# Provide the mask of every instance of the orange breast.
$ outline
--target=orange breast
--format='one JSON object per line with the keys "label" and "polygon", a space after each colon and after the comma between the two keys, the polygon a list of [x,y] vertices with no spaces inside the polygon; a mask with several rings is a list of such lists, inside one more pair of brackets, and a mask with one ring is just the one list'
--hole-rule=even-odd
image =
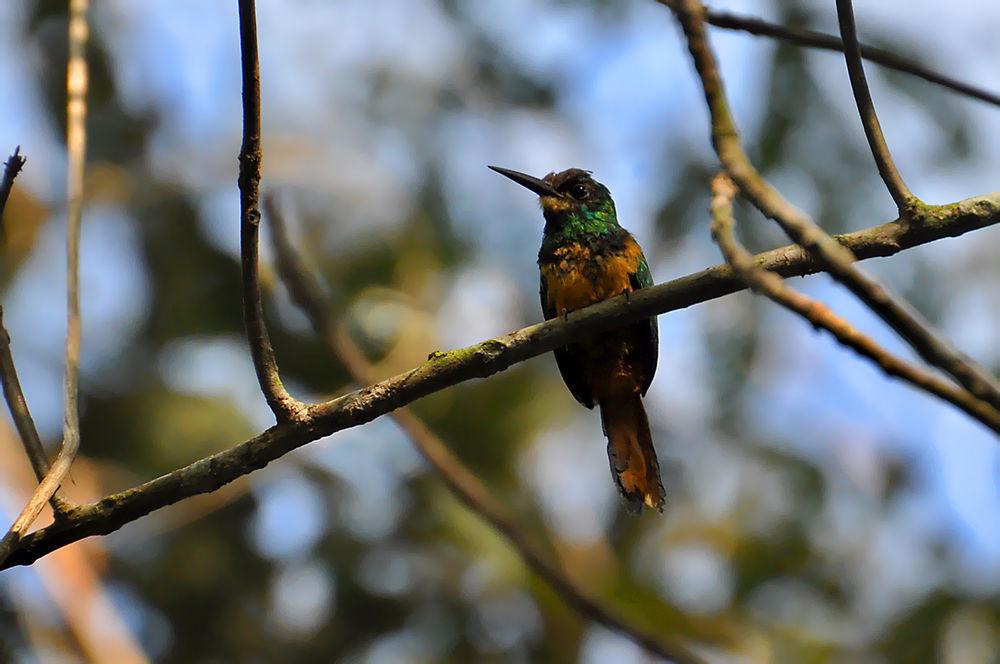
{"label": "orange breast", "polygon": [[628,238],[623,249],[612,254],[595,254],[587,247],[577,244],[570,244],[555,251],[556,260],[541,266],[542,275],[545,280],[548,306],[560,314],[582,308],[599,301],[633,290],[629,275],[635,273],[642,255],[641,250],[633,238]]}

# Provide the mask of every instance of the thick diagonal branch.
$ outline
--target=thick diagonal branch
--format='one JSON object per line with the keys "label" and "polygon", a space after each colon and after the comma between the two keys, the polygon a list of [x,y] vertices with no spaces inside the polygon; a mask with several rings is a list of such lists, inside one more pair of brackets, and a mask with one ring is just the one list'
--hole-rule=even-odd
{"label": "thick diagonal branch", "polygon": [[806,296],[789,287],[778,275],[757,267],[751,254],[736,240],[733,230],[732,204],[737,188],[727,175],[721,173],[712,180],[711,231],[727,262],[750,288],[809,321],[815,328],[827,330],[842,344],[874,362],[888,375],[905,381],[954,405],[1000,435],[1000,411],[960,387],[889,352],[820,302]]}
{"label": "thick diagonal branch", "polygon": [[270,408],[279,422],[293,419],[303,412],[304,406],[286,391],[281,381],[274,353],[265,323],[261,295],[258,258],[260,213],[259,202],[259,188],[262,156],[261,141],[259,60],[254,0],[239,0],[239,22],[242,72],[243,136],[239,157],[239,171],[241,252],[242,292],[244,320],[253,363],[260,387]]}
{"label": "thick diagonal branch", "polygon": [[[679,0],[673,10],[684,31],[704,92],[711,118],[711,134],[713,145],[722,165],[746,197],[766,216],[776,221],[790,238],[814,256],[835,279],[844,285],[889,325],[927,362],[945,371],[978,398],[1000,409],[1000,385],[994,377],[936,333],[922,316],[903,301],[897,299],[855,265],[856,255],[825,232],[804,213],[793,206],[757,172],[744,151],[729,108],[720,74],[705,32],[704,8],[698,0]],[[920,204],[907,213],[909,223],[915,227],[932,223],[941,212],[940,207]]]}
{"label": "thick diagonal branch", "polygon": [[[665,312],[687,307],[745,289],[745,285],[728,265],[718,265],[632,294],[630,298],[618,297],[569,314],[566,320],[560,318],[531,326],[466,348],[446,353],[433,353],[429,361],[407,372],[326,403],[311,406],[300,420],[282,423],[245,442],[133,488],[73,509],[66,518],[25,537],[0,568],[29,564],[55,549],[90,536],[108,534],[148,513],[197,494],[208,493],[275,460],[290,451],[339,430],[363,424],[397,408],[462,381],[489,376],[517,363],[560,347],[576,339]],[[1000,223],[1000,192],[936,208],[928,223],[918,227],[899,220],[835,238],[860,259],[892,255],[912,247]],[[785,277],[813,274],[823,268],[799,246],[791,245],[756,255],[755,265]]]}
{"label": "thick diagonal branch", "polygon": [[[682,644],[656,638],[620,617],[598,600],[592,597],[565,573],[551,557],[519,527],[515,519],[478,478],[413,411],[406,407],[401,407],[390,414],[456,497],[506,539],[526,564],[558,593],[567,604],[582,615],[630,639],[653,654],[678,662],[698,662],[703,660]],[[286,225],[272,196],[266,196],[264,200],[279,272],[293,300],[307,316],[315,332],[340,361],[357,384],[366,385],[376,381],[370,364],[361,350],[342,327],[336,326],[320,287],[289,240]]]}

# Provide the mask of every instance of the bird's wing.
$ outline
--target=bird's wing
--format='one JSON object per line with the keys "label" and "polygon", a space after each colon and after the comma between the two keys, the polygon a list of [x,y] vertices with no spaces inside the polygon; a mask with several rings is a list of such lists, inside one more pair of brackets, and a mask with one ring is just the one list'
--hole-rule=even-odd
{"label": "bird's wing", "polygon": [[[558,348],[553,351],[561,375],[565,383],[576,400],[588,408],[594,408],[594,399],[585,373],[586,359],[578,345],[572,344],[564,347]],[[543,273],[540,279],[540,298],[544,316],[547,320],[555,318],[559,315],[554,305],[549,301],[545,277]]]}
{"label": "bird's wing", "polygon": [[[658,355],[658,329],[657,318],[653,316],[646,320],[637,322],[632,327],[634,348],[633,353],[639,357],[641,366],[645,369],[641,385],[641,391],[644,396],[651,383],[656,370]],[[646,260],[640,249],[635,271],[629,274],[629,281],[633,291],[652,286],[653,282],[652,276]]]}

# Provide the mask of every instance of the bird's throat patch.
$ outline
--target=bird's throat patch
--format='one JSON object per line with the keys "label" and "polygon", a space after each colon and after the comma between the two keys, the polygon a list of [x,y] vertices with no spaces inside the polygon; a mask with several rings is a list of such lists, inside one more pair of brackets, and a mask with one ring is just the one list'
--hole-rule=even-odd
{"label": "bird's throat patch", "polygon": [[544,212],[549,213],[562,213],[570,211],[574,208],[574,203],[567,198],[551,196],[545,196],[540,198],[540,204]]}

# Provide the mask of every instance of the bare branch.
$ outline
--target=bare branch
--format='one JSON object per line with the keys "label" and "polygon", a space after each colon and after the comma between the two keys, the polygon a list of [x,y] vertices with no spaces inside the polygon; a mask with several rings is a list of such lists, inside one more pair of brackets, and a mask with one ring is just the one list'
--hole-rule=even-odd
{"label": "bare branch", "polygon": [[[704,8],[698,0],[679,0],[673,10],[683,28],[694,63],[702,84],[710,113],[712,141],[723,167],[745,195],[764,215],[776,221],[790,238],[818,259],[827,271],[866,304],[915,349],[925,361],[944,370],[978,398],[1000,409],[1000,385],[994,377],[936,333],[922,316],[905,303],[897,299],[853,264],[857,257],[846,247],[827,234],[804,213],[793,206],[758,173],[743,150],[734,121],[730,113],[722,81],[704,29]],[[933,224],[942,211],[940,207],[917,203],[907,214],[908,222],[914,226]]]}
{"label": "bare branch", "polygon": [[[742,31],[752,35],[769,37],[804,47],[840,52],[844,51],[843,41],[837,36],[815,31],[790,28],[766,21],[759,18],[706,8],[705,19],[710,25],[723,29]],[[1000,95],[937,72],[889,51],[861,43],[860,48],[861,58],[893,70],[912,75],[964,95],[1000,107]],[[663,4],[672,8],[678,0],[658,0]]]}
{"label": "bare branch", "polygon": [[85,48],[90,33],[87,15],[89,0],[71,0],[69,22],[69,55],[67,73],[67,148],[69,161],[68,170],[67,283],[67,331],[65,347],[64,415],[62,447],[50,470],[55,490],[65,476],[77,453],[80,441],[78,393],[81,328],[79,291],[79,267],[80,239],[84,198],[84,177],[86,158],[86,121],[89,74]]}
{"label": "bare branch", "polygon": [[[253,438],[146,483],[72,510],[64,519],[26,536],[0,568],[30,564],[53,550],[90,536],[107,534],[151,512],[194,495],[208,493],[267,464],[294,449],[345,428],[361,425],[424,396],[466,380],[484,377],[588,335],[743,290],[745,286],[728,265],[719,265],[630,294],[630,298],[617,297],[560,317],[466,348],[444,353],[432,353],[427,362],[407,372],[322,404],[311,406],[300,421],[281,423]],[[926,224],[917,226],[899,220],[835,238],[860,259],[893,255],[908,248],[1000,223],[1000,192],[936,208]],[[823,268],[799,246],[793,244],[757,255],[754,264],[786,278],[820,272]]]}
{"label": "bare branch", "polygon": [[[67,326],[65,352],[63,440],[58,454],[24,508],[0,543],[0,560],[4,559],[38,516],[46,503],[52,499],[67,475],[79,449],[80,435],[78,400],[79,362],[81,331],[79,296],[79,254],[84,188],[84,175],[86,159],[86,126],[88,79],[89,75],[85,49],[89,34],[87,15],[89,0],[70,0],[69,9],[67,78],[67,144],[68,162],[67,195],[68,200],[67,243]],[[63,501],[55,500],[52,504],[58,519],[69,509]],[[31,450],[29,456],[37,454],[37,450]],[[33,444],[25,442],[26,446],[33,448]]]}
{"label": "bare branch", "polygon": [[3,214],[13,186],[14,181],[26,162],[26,158],[20,155],[20,146],[17,146],[12,154],[4,164],[4,170],[2,178],[0,181],[0,235],[4,234]]}
{"label": "bare branch", "polygon": [[[443,441],[409,408],[401,407],[390,414],[430,465],[436,470],[453,494],[472,511],[481,517],[509,542],[527,565],[563,598],[567,605],[582,615],[630,639],[653,654],[678,662],[701,662],[701,658],[680,643],[663,641],[627,622],[576,584],[543,549],[520,528],[511,514],[490,493],[487,487],[451,452]],[[362,385],[371,384],[376,380],[370,364],[361,350],[344,329],[335,326],[319,285],[289,240],[283,216],[278,211],[273,196],[265,196],[264,203],[269,222],[279,272],[295,303],[307,315],[315,332],[341,362],[356,384]]]}
{"label": "bare branch", "polygon": [[[50,465],[22,390],[10,348],[10,337],[3,323],[3,311],[0,307],[0,380],[2,384],[5,401],[37,479],[41,482],[49,472]],[[5,164],[4,174],[0,188],[0,235],[3,235],[5,209],[15,178],[22,168],[26,160],[20,155],[19,146]],[[53,491],[48,499],[57,515],[65,512],[70,506]],[[0,560],[6,555],[8,544],[0,543]],[[12,541],[18,534],[10,535]],[[16,533],[24,532],[19,529]]]}
{"label": "bare branch", "polygon": [[304,412],[304,406],[287,392],[281,381],[274,353],[264,319],[259,276],[258,254],[260,214],[259,203],[259,185],[261,177],[261,161],[260,82],[255,10],[255,0],[239,0],[239,14],[242,78],[243,120],[243,138],[239,156],[239,173],[238,180],[241,210],[241,253],[243,310],[248,341],[254,366],[262,393],[278,422],[294,420]]}
{"label": "bare branch", "polygon": [[724,256],[740,278],[752,289],[806,319],[817,329],[826,329],[842,344],[871,360],[888,375],[901,379],[954,405],[1000,435],[1000,411],[941,377],[907,362],[878,345],[874,340],[863,334],[823,304],[804,295],[787,286],[779,276],[756,266],[752,255],[737,242],[733,231],[732,202],[738,188],[726,174],[720,173],[712,180],[711,231]]}
{"label": "bare branch", "polygon": [[858,42],[852,4],[850,0],[837,0],[836,5],[849,77],[858,110],[870,148],[881,176],[901,215],[916,206],[920,205],[920,201],[910,191],[895,165],[883,134],[873,103],[865,74]]}
{"label": "bare branch", "polygon": [[[41,481],[49,469],[49,463],[22,390],[13,360],[10,347],[10,337],[3,323],[3,311],[0,307],[0,379],[2,383],[5,401],[37,479]],[[15,179],[26,161],[24,157],[20,155],[18,147],[6,162],[0,189],[0,236],[4,235],[5,223],[4,214],[7,202]]]}
{"label": "bare branch", "polygon": [[49,464],[21,387],[13,360],[10,347],[10,337],[3,323],[3,311],[0,307],[0,380],[3,386],[4,397],[14,423],[36,476],[39,482],[49,470]]}

